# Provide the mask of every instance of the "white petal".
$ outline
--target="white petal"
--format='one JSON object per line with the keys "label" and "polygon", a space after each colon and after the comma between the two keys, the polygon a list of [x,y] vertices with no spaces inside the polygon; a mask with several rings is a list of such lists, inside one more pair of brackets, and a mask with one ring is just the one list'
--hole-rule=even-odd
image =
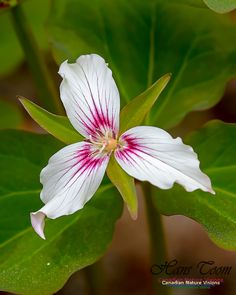
{"label": "white petal", "polygon": [[120,139],[124,144],[124,148],[116,151],[115,156],[116,159],[122,168],[130,175],[142,181],[148,181],[152,184],[163,189],[171,188],[175,182],[179,183],[188,191],[199,189],[215,194],[211,187],[211,182],[208,176],[199,170],[199,162],[197,158],[197,155],[190,146],[184,144],[180,138],[173,139],[168,133],[161,129],[154,127],[141,126],[139,127],[134,127],[123,134]]}
{"label": "white petal", "polygon": [[89,143],[85,142],[80,142],[67,146],[59,151],[51,157],[47,166],[42,171],[40,176],[43,187],[40,197],[45,204],[40,210],[31,214],[31,221],[35,230],[40,236],[44,238],[43,229],[45,216],[54,219],[61,216],[71,214],[82,208],[87,201],[89,201],[98,188],[104,175],[109,159],[108,155],[98,153],[95,147]]}
{"label": "white petal", "polygon": [[63,103],[66,110],[67,115],[75,129],[87,138],[99,131],[105,134],[106,130],[110,130],[117,134],[119,127],[119,122],[120,100],[118,89],[113,79],[111,70],[107,66],[103,58],[95,54],[80,56],[76,61],[76,63],[70,64],[66,61],[61,64],[59,72],[63,79],[60,87],[61,97]]}
{"label": "white petal", "polygon": [[44,213],[37,211],[39,212],[32,213],[30,214],[31,222],[32,226],[37,234],[43,239],[45,239],[44,231],[45,221],[45,214],[42,214]]}

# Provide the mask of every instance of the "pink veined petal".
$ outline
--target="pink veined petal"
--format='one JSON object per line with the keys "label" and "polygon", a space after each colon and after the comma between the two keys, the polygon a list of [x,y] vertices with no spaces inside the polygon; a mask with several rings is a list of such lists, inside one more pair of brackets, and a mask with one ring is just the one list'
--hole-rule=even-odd
{"label": "pink veined petal", "polygon": [[197,155],[190,146],[184,144],[180,138],[173,139],[168,133],[161,129],[155,127],[139,126],[140,127],[135,127],[127,131],[120,137],[120,141],[123,142],[124,147],[115,152],[115,158],[122,168],[130,175],[142,181],[148,181],[152,184],[163,189],[168,189],[172,187],[175,182],[180,184],[188,191],[192,191],[198,189],[208,192],[215,193],[212,188],[210,178],[200,170]]}
{"label": "pink veined petal", "polygon": [[70,64],[66,61],[61,64],[59,72],[63,79],[60,88],[61,98],[65,108],[68,117],[75,129],[87,138],[90,136],[102,133],[103,135],[108,130],[117,135],[119,128],[120,96],[117,87],[113,79],[111,70],[108,67],[103,58],[95,54],[80,56],[76,61],[76,63]]}
{"label": "pink veined petal", "polygon": [[69,215],[82,208],[91,198],[99,187],[105,172],[110,157],[106,154],[99,154],[94,146],[86,142],[80,142],[65,147],[51,157],[48,164],[41,172],[41,182],[43,186],[40,197],[45,204],[39,211],[31,213],[31,223],[36,232],[43,238],[45,238],[43,233],[44,223],[44,219],[46,216],[53,219],[65,215]]}

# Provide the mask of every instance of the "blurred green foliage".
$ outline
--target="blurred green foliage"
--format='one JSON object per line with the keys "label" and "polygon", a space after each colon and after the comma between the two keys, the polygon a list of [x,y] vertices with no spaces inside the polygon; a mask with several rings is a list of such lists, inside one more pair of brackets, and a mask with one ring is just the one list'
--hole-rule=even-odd
{"label": "blurred green foliage", "polygon": [[[103,56],[109,63],[112,69],[120,91],[123,103],[127,102],[144,90],[159,77],[166,73],[171,72],[173,77],[167,88],[151,112],[151,123],[164,128],[174,127],[189,111],[207,109],[219,101],[224,91],[226,83],[236,74],[236,43],[231,41],[236,39],[235,25],[227,15],[219,15],[213,12],[206,7],[197,8],[188,0],[180,2],[176,0],[164,1],[159,0],[151,1],[132,0],[128,2],[124,0],[111,1],[107,0],[76,1],[70,0],[58,0],[53,2],[50,24],[50,37],[52,41],[54,55],[58,63],[68,58],[73,62],[80,54],[91,53],[97,53]],[[202,5],[201,0],[195,0],[196,4]]]}
{"label": "blurred green foliage", "polygon": [[0,129],[19,128],[22,123],[23,123],[23,115],[18,107],[12,103],[6,102],[8,101],[2,100],[0,98]]}
{"label": "blurred green foliage", "polygon": [[[3,10],[0,15],[0,37],[1,41],[0,50],[0,77],[6,75],[10,74],[24,60],[24,56],[23,52],[16,35],[14,29],[11,18],[10,11],[8,10]],[[24,8],[27,18],[28,18],[36,39],[42,50],[45,50],[49,48],[48,40],[47,39],[45,29],[45,24],[49,11],[50,5],[50,1],[46,0],[36,1],[38,0],[32,0],[28,1],[23,1],[22,5]]]}

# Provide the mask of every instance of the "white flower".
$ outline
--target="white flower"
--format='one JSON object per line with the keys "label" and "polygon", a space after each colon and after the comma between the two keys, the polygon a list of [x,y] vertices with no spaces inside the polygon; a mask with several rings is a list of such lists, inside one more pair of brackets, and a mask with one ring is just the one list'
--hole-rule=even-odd
{"label": "white flower", "polygon": [[176,181],[180,184],[189,192],[198,189],[213,193],[210,180],[207,175],[200,171],[197,156],[191,147],[184,144],[180,138],[173,139],[167,132],[159,128],[143,126],[135,127],[119,136],[119,123],[120,101],[119,93],[111,72],[103,58],[95,54],[80,56],[74,64],[70,64],[66,61],[61,64],[59,72],[63,79],[60,88],[61,98],[68,117],[74,128],[86,138],[84,141],[69,145],[59,151],[51,157],[48,164],[41,172],[40,180],[43,185],[40,197],[45,204],[40,210],[31,214],[32,225],[38,235],[44,239],[44,222],[45,216],[52,219],[65,215],[71,214],[80,209],[89,201],[98,188],[103,178],[110,157],[112,153],[119,164],[127,173],[138,180],[147,181],[162,189],[170,189]]}

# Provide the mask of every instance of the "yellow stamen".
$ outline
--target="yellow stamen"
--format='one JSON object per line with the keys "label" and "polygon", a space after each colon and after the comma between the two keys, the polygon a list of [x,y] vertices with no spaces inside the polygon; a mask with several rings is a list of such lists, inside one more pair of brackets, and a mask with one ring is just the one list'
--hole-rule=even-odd
{"label": "yellow stamen", "polygon": [[114,150],[115,148],[116,150],[117,144],[117,140],[113,138],[109,138],[106,143],[105,150],[105,151],[110,152]]}

